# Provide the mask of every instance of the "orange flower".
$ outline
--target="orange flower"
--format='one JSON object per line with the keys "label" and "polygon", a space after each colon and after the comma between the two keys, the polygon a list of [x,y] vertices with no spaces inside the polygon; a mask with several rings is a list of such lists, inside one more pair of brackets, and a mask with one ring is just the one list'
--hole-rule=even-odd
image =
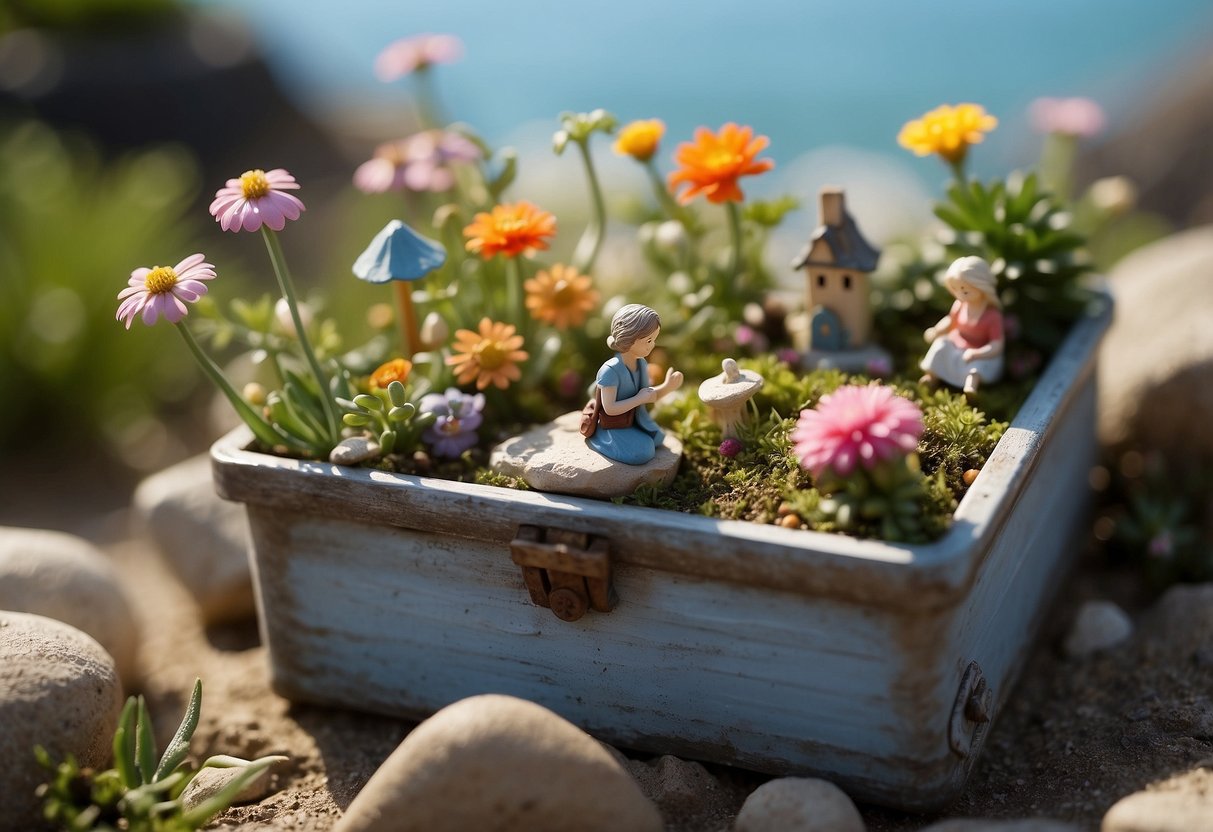
{"label": "orange flower", "polygon": [[466,249],[487,259],[501,252],[508,257],[516,257],[520,254],[531,254],[536,250],[548,248],[548,239],[555,235],[555,216],[526,201],[516,203],[493,206],[491,213],[477,213],[472,223],[464,228],[463,233],[467,238]]}
{"label": "orange flower", "polygon": [[677,197],[680,204],[687,204],[701,193],[712,203],[741,202],[744,197],[736,181],[743,176],[759,174],[774,168],[774,162],[768,159],[756,160],[756,155],[768,146],[770,140],[764,136],[754,136],[750,126],[739,127],[736,123],[726,123],[717,134],[704,127],[696,129],[695,141],[680,144],[675,154],[675,160],[682,167],[668,176],[669,187],[675,191],[684,183],[691,186]]}
{"label": "orange flower", "polygon": [[628,155],[642,162],[648,161],[656,152],[661,139],[665,131],[665,124],[659,119],[633,121],[621,129],[613,148],[618,155]]}
{"label": "orange flower", "polygon": [[372,387],[386,389],[394,381],[406,382],[413,366],[411,362],[402,358],[396,358],[381,365],[371,374],[370,381]]}
{"label": "orange flower", "polygon": [[516,363],[528,359],[528,353],[520,349],[525,339],[517,335],[515,326],[493,321],[486,317],[480,321],[477,332],[461,328],[456,333],[456,340],[453,349],[456,354],[448,357],[445,362],[455,369],[457,382],[462,385],[475,381],[477,389],[483,390],[491,383],[500,389],[506,389],[510,382],[519,380],[522,375]]}
{"label": "orange flower", "polygon": [[581,326],[588,314],[598,303],[599,295],[591,286],[591,280],[588,276],[579,274],[574,267],[557,264],[548,271],[541,271],[524,283],[526,294],[525,304],[534,319],[553,325],[560,330]]}

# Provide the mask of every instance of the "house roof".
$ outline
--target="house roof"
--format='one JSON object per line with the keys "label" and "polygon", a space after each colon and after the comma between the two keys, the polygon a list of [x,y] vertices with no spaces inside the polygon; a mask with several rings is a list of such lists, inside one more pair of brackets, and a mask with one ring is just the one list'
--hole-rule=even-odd
{"label": "house roof", "polygon": [[[843,210],[841,223],[837,225],[822,224],[815,229],[808,243],[792,262],[794,270],[812,266],[830,266],[868,272],[875,270],[881,251],[871,245],[863,236],[851,215]],[[814,252],[818,254],[818,259],[813,259]],[[824,242],[825,246],[819,246],[818,242]]]}

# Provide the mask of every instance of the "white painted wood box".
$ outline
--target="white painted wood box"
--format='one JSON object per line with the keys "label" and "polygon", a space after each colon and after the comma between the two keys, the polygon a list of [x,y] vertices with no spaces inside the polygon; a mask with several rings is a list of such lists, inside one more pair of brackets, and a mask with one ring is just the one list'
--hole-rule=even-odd
{"label": "white painted wood box", "polygon": [[[938,808],[958,796],[991,722],[1011,690],[1041,616],[1077,550],[1074,538],[1088,520],[1088,472],[1096,451],[1094,369],[1097,347],[1111,315],[1110,304],[1077,325],[961,503],[947,535],[931,545],[907,546],[592,501],[274,457],[242,450],[251,437],[241,429],[220,440],[211,450],[218,493],[248,505],[260,617],[276,690],[290,699],[419,718],[468,695],[497,691],[542,703],[610,744],[781,774],[816,774],[835,781],[857,799],[908,809]],[[547,548],[528,543],[547,533]]]}

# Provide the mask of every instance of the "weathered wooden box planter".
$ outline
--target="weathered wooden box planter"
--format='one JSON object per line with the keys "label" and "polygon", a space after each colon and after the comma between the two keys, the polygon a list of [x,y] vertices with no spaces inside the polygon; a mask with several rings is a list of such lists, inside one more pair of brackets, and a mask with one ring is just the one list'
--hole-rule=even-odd
{"label": "weathered wooden box planter", "polygon": [[1075,552],[1074,538],[1087,517],[1089,467],[1094,457],[1094,357],[1111,314],[1109,303],[1076,326],[962,502],[947,536],[930,545],[904,546],[532,492],[525,492],[274,457],[246,451],[249,434],[236,430],[211,449],[219,494],[248,504],[260,616],[276,691],[291,699],[419,718],[468,695],[496,691],[538,701],[614,745],[786,774],[818,774],[839,783],[856,798],[908,809],[937,808],[956,797],[1029,649],[1035,628]]}

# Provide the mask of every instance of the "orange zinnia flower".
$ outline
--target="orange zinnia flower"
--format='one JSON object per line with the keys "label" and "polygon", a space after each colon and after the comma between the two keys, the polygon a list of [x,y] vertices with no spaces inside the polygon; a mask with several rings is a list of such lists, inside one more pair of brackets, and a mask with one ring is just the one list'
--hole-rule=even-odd
{"label": "orange zinnia flower", "polygon": [[472,223],[464,228],[463,233],[467,238],[466,249],[487,259],[501,252],[508,257],[516,257],[520,254],[531,254],[536,250],[548,248],[548,241],[555,233],[556,221],[554,215],[526,201],[494,206],[490,213],[477,213]]}
{"label": "orange zinnia flower", "polygon": [[522,375],[517,363],[530,357],[527,352],[521,350],[524,340],[516,331],[515,326],[493,321],[486,317],[480,321],[477,332],[465,329],[457,330],[453,351],[458,354],[447,357],[446,363],[455,369],[457,382],[462,385],[475,381],[477,389],[484,390],[490,383],[501,389],[507,388],[510,382],[519,380]]}
{"label": "orange zinnia flower", "polygon": [[524,283],[526,294],[525,305],[535,319],[552,325],[561,330],[579,326],[584,322],[588,314],[598,304],[599,294],[591,288],[591,278],[580,274],[571,266],[556,264],[548,271],[541,271]]}
{"label": "orange zinnia flower", "polygon": [[402,358],[396,358],[381,365],[371,374],[370,381],[372,387],[386,389],[392,381],[406,382],[412,368],[412,362]]}
{"label": "orange zinnia flower", "polygon": [[620,155],[628,155],[642,162],[648,161],[656,152],[665,130],[665,124],[659,119],[633,121],[621,129],[617,139],[613,146],[614,151]]}
{"label": "orange zinnia flower", "polygon": [[695,141],[680,144],[675,154],[675,161],[682,167],[668,176],[669,187],[675,191],[684,183],[691,186],[677,197],[680,204],[687,204],[701,193],[712,203],[739,202],[745,198],[736,181],[743,176],[759,174],[774,168],[774,162],[768,159],[756,160],[756,155],[768,146],[770,140],[764,136],[754,136],[750,126],[741,127],[730,121],[715,134],[704,126],[696,130]]}

